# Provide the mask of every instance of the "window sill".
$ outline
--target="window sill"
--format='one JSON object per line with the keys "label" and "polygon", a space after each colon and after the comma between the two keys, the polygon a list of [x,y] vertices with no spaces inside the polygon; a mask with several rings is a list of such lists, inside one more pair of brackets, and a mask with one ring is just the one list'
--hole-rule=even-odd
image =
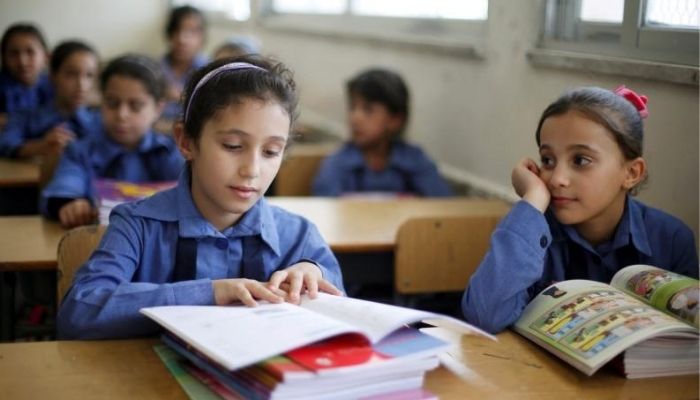
{"label": "window sill", "polygon": [[475,44],[465,42],[465,37],[431,37],[407,33],[395,34],[384,32],[374,32],[370,31],[362,32],[339,27],[332,29],[307,26],[303,27],[296,25],[281,23],[277,21],[267,21],[262,23],[262,27],[272,32],[288,33],[296,35],[302,35],[336,40],[357,42],[373,46],[382,45],[390,46],[394,48],[428,52],[441,55],[480,60],[485,59],[485,52]]}
{"label": "window sill", "polygon": [[626,59],[599,55],[544,49],[531,49],[526,55],[531,64],[538,67],[548,67],[575,70],[613,75],[618,75],[693,86],[698,86],[700,71],[698,67],[674,64]]}

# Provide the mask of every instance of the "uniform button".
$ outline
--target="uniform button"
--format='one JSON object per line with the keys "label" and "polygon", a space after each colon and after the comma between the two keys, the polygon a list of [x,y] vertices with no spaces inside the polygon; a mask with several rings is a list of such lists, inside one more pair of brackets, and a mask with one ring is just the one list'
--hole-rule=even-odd
{"label": "uniform button", "polygon": [[228,240],[223,238],[217,238],[215,242],[215,245],[218,249],[223,250],[227,249],[228,247]]}
{"label": "uniform button", "polygon": [[540,239],[540,245],[542,248],[546,248],[548,241],[547,237],[543,235]]}

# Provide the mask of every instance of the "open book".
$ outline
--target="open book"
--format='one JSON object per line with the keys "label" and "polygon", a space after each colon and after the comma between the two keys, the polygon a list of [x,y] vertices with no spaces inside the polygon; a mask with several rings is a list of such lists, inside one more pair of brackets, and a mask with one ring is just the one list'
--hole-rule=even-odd
{"label": "open book", "polygon": [[460,320],[434,313],[320,293],[316,299],[311,300],[304,296],[299,307],[288,303],[272,304],[262,304],[257,307],[233,306],[168,306],[144,308],[140,311],[158,323],[180,340],[227,370],[235,370],[313,343],[344,334],[359,334],[370,343],[375,344],[408,323],[425,322],[493,338],[492,336]]}
{"label": "open book", "polygon": [[101,225],[107,225],[109,221],[109,214],[114,207],[122,203],[138,200],[148,197],[156,193],[177,186],[177,181],[146,182],[138,183],[106,179],[99,179],[94,182],[99,204],[99,220]]}
{"label": "open book", "polygon": [[556,283],[538,294],[526,308],[514,327],[517,332],[532,340],[588,375],[592,375],[607,362],[623,352],[624,371],[629,378],[690,374],[698,373],[698,315],[700,288],[697,280],[647,265],[632,265],[617,271],[609,286],[603,283],[585,280],[573,280]]}

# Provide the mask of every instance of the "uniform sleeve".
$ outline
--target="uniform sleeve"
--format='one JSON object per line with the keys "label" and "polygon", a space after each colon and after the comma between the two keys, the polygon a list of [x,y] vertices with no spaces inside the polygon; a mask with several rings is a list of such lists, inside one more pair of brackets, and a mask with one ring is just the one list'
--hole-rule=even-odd
{"label": "uniform sleeve", "polygon": [[88,158],[77,144],[77,142],[72,142],[64,151],[55,170],[52,178],[42,192],[40,202],[40,211],[46,216],[52,218],[57,218],[53,215],[50,215],[48,204],[51,198],[74,199],[84,198],[94,201],[90,198],[91,172]]}
{"label": "uniform sleeve", "polygon": [[[158,325],[139,313],[140,308],[167,305],[214,305],[214,298],[211,280],[205,279],[168,283],[133,282],[133,278],[138,269],[151,269],[164,267],[160,265],[144,264],[143,250],[145,246],[153,246],[154,238],[145,238],[143,225],[118,206],[113,212],[110,218],[110,224],[100,244],[88,261],[76,274],[72,287],[63,300],[57,316],[58,336],[62,339],[87,339],[122,338],[156,334],[159,330]],[[167,257],[153,257],[164,261]],[[148,275],[145,270],[141,275]]]}
{"label": "uniform sleeve", "polygon": [[13,158],[17,157],[17,150],[25,143],[25,132],[27,128],[27,118],[25,113],[17,112],[8,114],[8,120],[0,135],[0,157]]}
{"label": "uniform sleeve", "polygon": [[529,288],[541,279],[544,267],[546,251],[551,242],[551,234],[545,216],[525,201],[519,201],[498,226],[492,235],[490,248],[473,276],[462,298],[462,311],[467,321],[493,333],[497,333],[513,323],[519,318],[524,308],[530,300]]}
{"label": "uniform sleeve", "polygon": [[452,191],[440,174],[434,162],[421,150],[420,154],[417,158],[416,163],[416,170],[411,175],[412,185],[418,194],[425,197],[444,197],[453,195]]}
{"label": "uniform sleeve", "polygon": [[697,279],[699,274],[699,264],[696,243],[692,230],[684,224],[674,234],[672,245],[672,263],[671,270],[677,273]]}
{"label": "uniform sleeve", "polygon": [[301,249],[301,256],[299,261],[308,261],[317,265],[322,272],[323,278],[332,283],[335,287],[344,292],[342,273],[338,261],[328,245],[324,240],[315,225],[309,223],[307,231],[303,237],[303,242],[300,247]]}
{"label": "uniform sleeve", "polygon": [[337,160],[334,156],[330,156],[323,161],[317,173],[312,185],[312,192],[314,196],[331,196],[335,197],[340,196],[343,192],[341,174],[341,170],[338,164]]}

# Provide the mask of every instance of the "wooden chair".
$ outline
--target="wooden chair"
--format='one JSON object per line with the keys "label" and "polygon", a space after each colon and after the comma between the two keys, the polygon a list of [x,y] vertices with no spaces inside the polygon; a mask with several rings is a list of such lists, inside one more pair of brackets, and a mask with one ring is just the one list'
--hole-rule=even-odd
{"label": "wooden chair", "polygon": [[291,148],[289,154],[284,160],[275,180],[275,195],[280,196],[310,196],[312,193],[312,186],[313,180],[320,165],[324,158],[337,148],[337,143],[328,144],[324,143],[322,144],[299,144]]}
{"label": "wooden chair", "polygon": [[490,237],[500,218],[492,216],[444,216],[442,217],[424,217],[409,219],[400,226],[397,235],[395,255],[394,286],[398,303],[408,295],[463,291],[488,249]]}
{"label": "wooden chair", "polygon": [[39,184],[39,188],[42,189],[50,182],[60,159],[60,155],[46,155],[41,158],[40,165]]}
{"label": "wooden chair", "polygon": [[79,267],[85,263],[99,243],[107,227],[103,225],[90,225],[88,226],[83,226],[72,229],[64,234],[59,242],[57,253],[57,305],[59,305],[65,294],[71,287],[75,273]]}

